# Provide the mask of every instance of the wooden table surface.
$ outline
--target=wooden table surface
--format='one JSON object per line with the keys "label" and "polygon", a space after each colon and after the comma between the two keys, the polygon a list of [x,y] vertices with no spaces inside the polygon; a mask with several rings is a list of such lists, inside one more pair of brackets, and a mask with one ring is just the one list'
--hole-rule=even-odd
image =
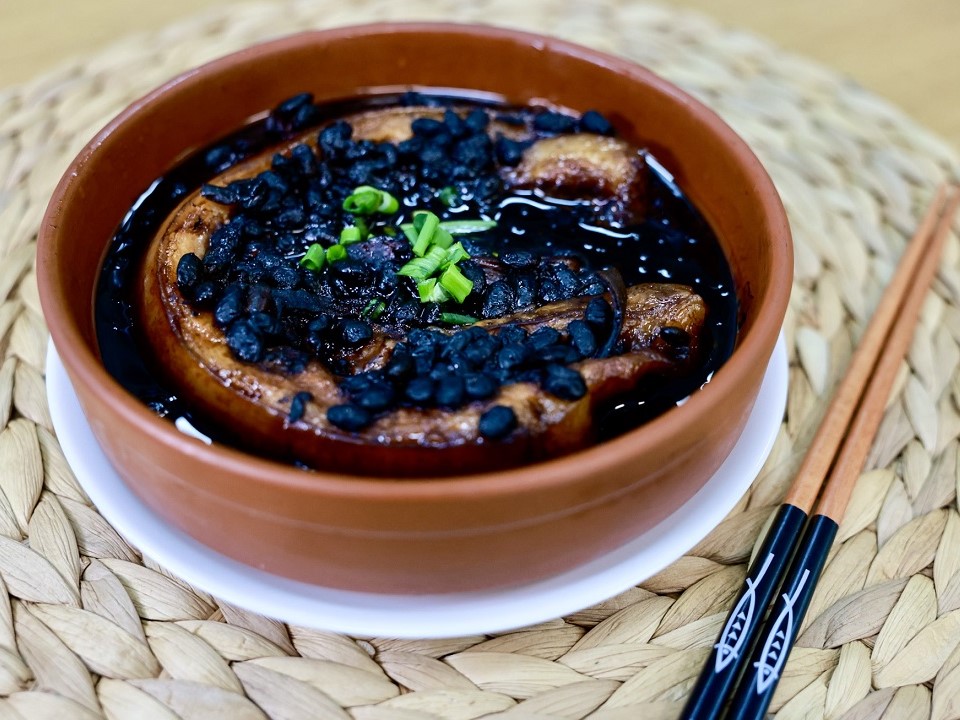
{"label": "wooden table surface", "polygon": [[[773,40],[783,48],[815,59],[856,79],[863,85],[899,105],[924,124],[960,148],[960,2],[956,0],[772,0],[669,0],[672,4],[701,10],[729,25],[749,30]],[[224,0],[164,0],[158,3],[141,0],[0,0],[0,87],[29,79],[69,57],[92,53],[118,36],[162,26]]]}

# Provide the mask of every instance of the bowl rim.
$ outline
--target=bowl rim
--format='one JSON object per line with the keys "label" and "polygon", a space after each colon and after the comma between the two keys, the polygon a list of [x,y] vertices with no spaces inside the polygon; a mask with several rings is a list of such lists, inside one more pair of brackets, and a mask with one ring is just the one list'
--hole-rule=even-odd
{"label": "bowl rim", "polygon": [[[171,451],[263,486],[319,496],[381,500],[435,500],[489,499],[578,485],[601,471],[622,465],[626,458],[644,455],[663,444],[694,414],[719,412],[726,393],[743,384],[754,363],[766,363],[774,347],[789,300],[793,273],[792,239],[786,213],[771,178],[749,146],[713,110],[647,68],[633,61],[546,35],[488,25],[441,22],[383,22],[301,32],[239,50],[179,74],[127,106],[96,134],[72,161],[56,187],[42,219],[37,246],[37,276],[44,316],[55,344],[73,380],[109,400],[116,422],[128,423]],[[303,46],[358,37],[397,33],[412,34],[458,34],[531,45],[546,53],[557,53],[594,64],[649,86],[684,106],[734,153],[765,210],[771,257],[767,295],[748,333],[738,338],[733,354],[687,402],[618,437],[570,454],[506,470],[439,477],[398,478],[339,474],[321,470],[308,471],[220,444],[209,445],[181,433],[173,424],[154,414],[111,376],[85,342],[76,324],[58,310],[66,304],[65,292],[56,280],[59,261],[55,249],[61,229],[57,219],[64,205],[77,201],[77,178],[102,145],[133,116],[154,105],[163,103],[167,94],[255,58]]]}

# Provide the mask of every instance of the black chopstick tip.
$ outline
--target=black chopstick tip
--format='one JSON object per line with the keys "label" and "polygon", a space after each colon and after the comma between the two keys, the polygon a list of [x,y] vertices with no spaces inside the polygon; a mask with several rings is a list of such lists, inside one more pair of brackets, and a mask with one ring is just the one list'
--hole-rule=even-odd
{"label": "black chopstick tip", "polygon": [[761,632],[755,648],[733,695],[727,718],[731,720],[760,720],[764,717],[825,565],[839,526],[831,517],[816,515],[810,519],[795,556],[784,578],[780,593]]}
{"label": "black chopstick tip", "polygon": [[735,603],[681,714],[682,720],[706,720],[719,717],[750,654],[759,630],[764,611],[769,605],[783,577],[808,517],[804,511],[790,504],[785,504],[780,507],[766,535],[756,558],[749,568]]}

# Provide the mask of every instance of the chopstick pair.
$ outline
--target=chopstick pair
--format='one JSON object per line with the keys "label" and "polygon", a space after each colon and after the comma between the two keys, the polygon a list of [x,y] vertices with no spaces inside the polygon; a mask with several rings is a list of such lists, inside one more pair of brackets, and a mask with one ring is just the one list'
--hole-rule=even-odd
{"label": "chopstick pair", "polygon": [[[940,187],[918,230],[909,243],[838,388],[818,431],[745,579],[744,584],[680,717],[685,719],[706,720],[722,717],[740,720],[763,719],[815,589],[854,486],[869,453],[902,359],[908,350],[922,304],[936,274],[939,259],[960,200],[960,189]],[[779,595],[766,613],[778,589]],[[816,502],[816,514],[809,516]]]}

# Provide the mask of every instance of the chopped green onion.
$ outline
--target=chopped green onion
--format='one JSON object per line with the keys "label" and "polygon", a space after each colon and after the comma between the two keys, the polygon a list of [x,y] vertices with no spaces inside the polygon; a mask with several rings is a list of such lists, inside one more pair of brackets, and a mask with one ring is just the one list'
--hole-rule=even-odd
{"label": "chopped green onion", "polygon": [[428,301],[440,304],[449,300],[451,295],[438,283],[435,288]]}
{"label": "chopped green onion", "polygon": [[447,186],[440,190],[438,196],[441,202],[448,208],[456,206],[461,203],[461,199],[457,190],[457,189],[452,186]]}
{"label": "chopped green onion", "polygon": [[380,204],[380,194],[374,189],[362,190],[356,191],[345,199],[342,206],[344,210],[353,214],[358,214],[365,215],[374,213]]}
{"label": "chopped green onion", "polygon": [[417,210],[419,211],[414,211],[412,224],[417,233],[421,231],[427,216],[427,215],[432,214],[428,211],[422,210]]}
{"label": "chopped green onion", "polygon": [[418,283],[417,288],[421,303],[433,302],[442,303],[449,299],[449,295],[443,287],[439,285],[436,278],[429,278]]}
{"label": "chopped green onion", "polygon": [[393,227],[387,226],[382,229],[386,235],[392,238],[397,236],[397,230]]}
{"label": "chopped green onion", "polygon": [[352,194],[345,199],[342,206],[344,210],[357,215],[369,215],[374,213],[393,214],[399,209],[399,203],[396,198],[387,192],[368,185],[363,185],[355,188]]}
{"label": "chopped green onion", "polygon": [[399,208],[399,203],[397,199],[389,193],[385,191],[381,191],[381,201],[377,211],[383,214],[394,214]]}
{"label": "chopped green onion", "polygon": [[344,245],[337,244],[332,246],[326,250],[326,259],[328,263],[333,264],[333,263],[343,259],[347,256],[347,251]]}
{"label": "chopped green onion", "polygon": [[473,289],[473,282],[465,276],[464,276],[456,265],[450,265],[442,274],[439,281],[441,286],[459,303],[463,302]]}
{"label": "chopped green onion", "polygon": [[432,240],[432,244],[445,249],[450,247],[453,243],[453,236],[443,228],[441,223],[435,231]]}
{"label": "chopped green onion", "polygon": [[493,228],[497,226],[497,222],[492,220],[473,219],[471,220],[459,220],[445,221],[440,224],[441,227],[452,235],[458,235],[482,232]]}
{"label": "chopped green onion", "polygon": [[417,289],[421,303],[429,302],[432,294],[437,285],[437,282],[435,278],[429,278],[421,281],[417,283]]}
{"label": "chopped green onion", "polygon": [[354,218],[354,224],[360,231],[361,235],[361,239],[365,240],[369,235],[369,229],[367,221],[362,217],[358,216]]}
{"label": "chopped green onion", "polygon": [[411,245],[416,243],[418,236],[418,232],[415,227],[413,223],[404,223],[399,226],[401,230],[411,244]]}
{"label": "chopped green onion", "polygon": [[313,243],[309,247],[305,255],[300,261],[300,266],[314,272],[321,270],[324,264],[325,256],[323,247],[317,243]]}
{"label": "chopped green onion", "polygon": [[[441,302],[452,297],[461,304],[473,289],[473,282],[465,276],[456,265],[459,261],[471,257],[460,242],[454,242],[454,233],[476,232],[497,226],[495,221],[476,220],[441,222],[436,214],[425,210],[416,210],[411,223],[401,223],[400,228],[411,243],[415,257],[399,269],[396,274],[411,277],[417,281],[421,302]],[[432,277],[437,271],[442,271],[439,279]]]}
{"label": "chopped green onion", "polygon": [[[424,256],[433,240],[434,235],[439,223],[439,218],[433,213],[426,213],[421,227],[419,230],[417,240],[414,244],[413,249],[414,254],[418,256]],[[417,219],[415,216],[414,223],[415,228],[417,223]]]}
{"label": "chopped green onion", "polygon": [[430,238],[424,235],[422,230],[412,248],[413,253],[418,256],[423,256],[430,246]]}
{"label": "chopped green onion", "polygon": [[369,301],[361,312],[361,317],[366,319],[377,320],[384,311],[386,306],[383,300],[375,298]]}
{"label": "chopped green onion", "polygon": [[362,236],[361,229],[356,226],[346,226],[341,232],[339,241],[341,245],[350,245],[359,242],[363,239]]}
{"label": "chopped green onion", "polygon": [[457,263],[461,260],[470,258],[469,253],[463,248],[462,243],[458,242],[447,249],[445,260],[441,264],[440,269],[444,270],[448,267]]}
{"label": "chopped green onion", "polygon": [[[481,232],[497,227],[497,222],[490,220],[475,219],[473,220],[440,221],[437,228],[444,233],[440,237],[445,238],[447,234],[454,236]],[[402,223],[400,228],[412,244],[416,243],[428,213],[427,211],[416,211],[412,223]],[[438,243],[436,232],[432,242]]]}
{"label": "chopped green onion", "polygon": [[424,257],[416,257],[403,265],[396,274],[411,277],[418,281],[424,280],[435,273],[440,267],[442,262],[446,259],[447,251],[434,245],[427,253]]}
{"label": "chopped green onion", "polygon": [[441,312],[441,320],[446,323],[454,325],[469,325],[478,322],[478,319],[472,316],[463,314],[447,312]]}

